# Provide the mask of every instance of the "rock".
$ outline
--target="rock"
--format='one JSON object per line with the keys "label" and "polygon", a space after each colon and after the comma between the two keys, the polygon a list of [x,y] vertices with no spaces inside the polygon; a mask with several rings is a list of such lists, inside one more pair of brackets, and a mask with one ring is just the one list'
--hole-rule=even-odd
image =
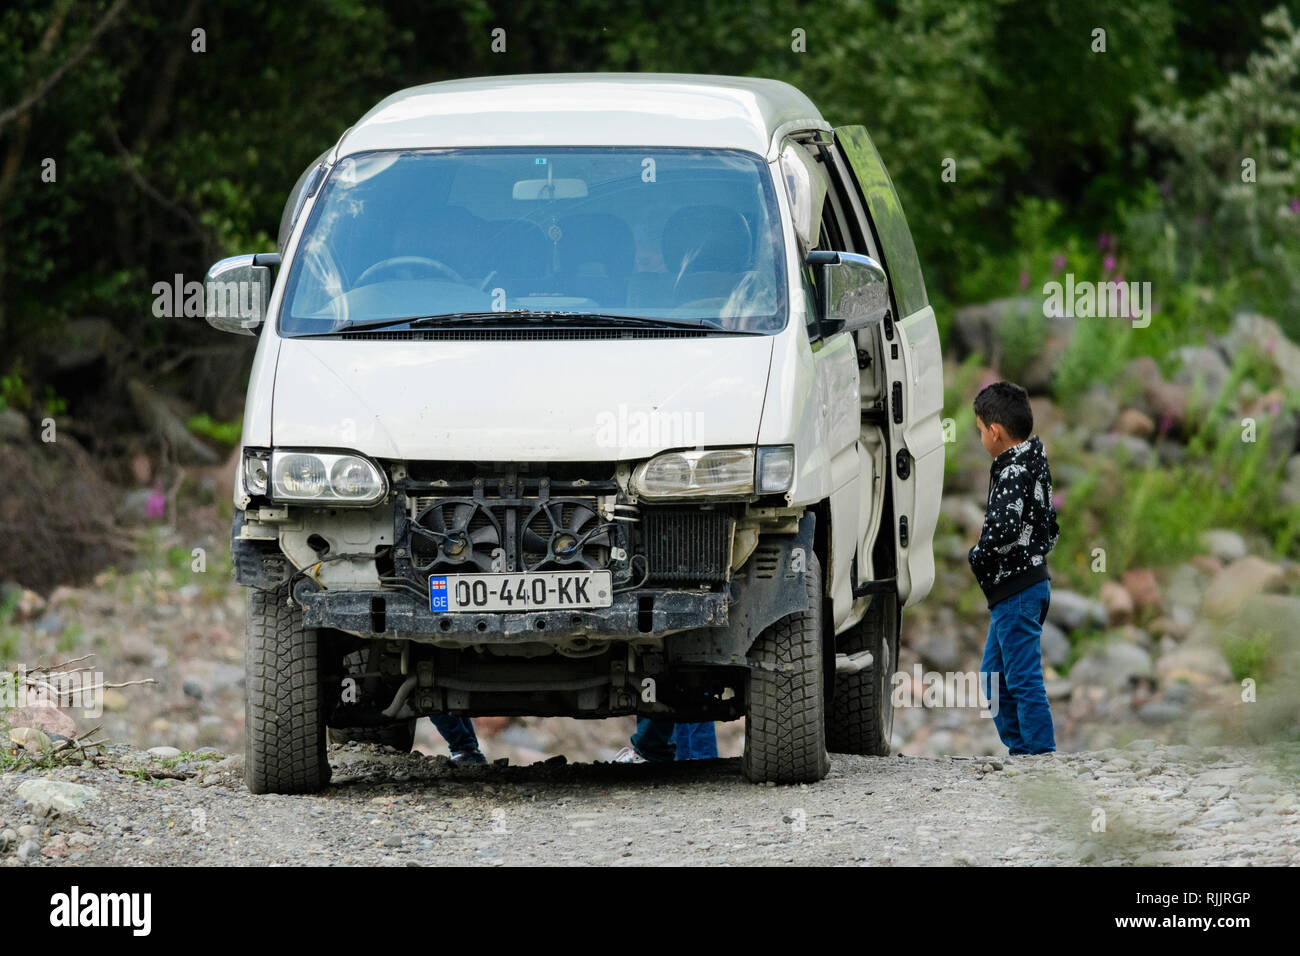
{"label": "rock", "polygon": [[1068,590],[1053,590],[1050,599],[1047,619],[1068,632],[1091,626],[1100,628],[1106,625],[1106,612],[1104,606],[1098,601]]}
{"label": "rock", "polygon": [[1128,435],[1111,432],[1094,436],[1088,446],[1095,452],[1109,458],[1113,458],[1140,468],[1147,468],[1155,462],[1155,453],[1150,444],[1143,439]]}
{"label": "rock", "polygon": [[1231,681],[1232,676],[1230,668],[1222,652],[1215,647],[1205,646],[1184,646],[1159,658],[1156,663],[1156,673],[1162,683],[1184,682],[1196,686],[1208,686]]}
{"label": "rock", "polygon": [[31,824],[25,824],[17,828],[18,835],[20,839],[36,838],[39,833],[39,828]]}
{"label": "rock", "polygon": [[1210,554],[1224,562],[1232,562],[1246,556],[1247,548],[1243,537],[1238,533],[1229,529],[1209,529],[1201,533],[1200,540],[1201,545]]}
{"label": "rock", "polygon": [[169,746],[158,746],[149,749],[147,752],[150,757],[157,760],[171,759],[176,758],[181,756],[182,751],[177,748]]}
{"label": "rock", "polygon": [[1102,583],[1099,594],[1099,600],[1105,610],[1107,622],[1111,624],[1126,623],[1132,620],[1136,610],[1134,601],[1126,588],[1122,584],[1108,579]]}
{"label": "rock", "polygon": [[1150,416],[1136,409],[1126,408],[1118,416],[1113,426],[1113,430],[1119,434],[1139,438],[1147,442],[1153,437],[1156,431],[1156,423]]}
{"label": "rock", "polygon": [[1300,596],[1264,594],[1246,603],[1232,617],[1229,624],[1233,632],[1240,635],[1267,634],[1277,641],[1286,642],[1283,646],[1294,648],[1295,635],[1300,634]]}
{"label": "rock", "polygon": [[1295,454],[1288,459],[1283,482],[1279,489],[1279,501],[1289,507],[1300,507],[1300,454]]}
{"label": "rock", "polygon": [[48,735],[39,729],[31,727],[14,727],[9,730],[8,736],[11,741],[29,752],[48,753],[52,747],[52,743]]}
{"label": "rock", "polygon": [[0,410],[0,441],[5,441],[18,443],[27,441],[31,434],[31,426],[26,417],[16,409],[5,407]]}
{"label": "rock", "polygon": [[0,832],[0,853],[7,852],[18,843],[18,834],[12,829],[7,828]]}
{"label": "rock", "polygon": [[182,689],[184,695],[195,700],[202,700],[204,694],[202,683],[196,678],[192,677],[188,677],[183,680]]}
{"label": "rock", "polygon": [[1136,609],[1158,608],[1162,606],[1161,592],[1154,573],[1151,569],[1139,568],[1123,572],[1121,579],[1123,586],[1130,596]]}
{"label": "rock", "polygon": [[142,665],[152,665],[161,654],[162,660],[162,666],[166,666],[166,652],[160,649],[154,642],[144,635],[136,633],[130,633],[121,637],[118,649],[122,659],[131,664]]}
{"label": "rock", "polygon": [[1172,380],[1177,384],[1187,386],[1201,395],[1204,401],[1212,402],[1223,389],[1230,377],[1230,368],[1217,349],[1204,346],[1185,346],[1178,349],[1176,353],[1181,362],[1181,367]]}
{"label": "rock", "polygon": [[1281,584],[1285,577],[1281,567],[1254,556],[1248,555],[1234,561],[1213,579],[1205,591],[1202,603],[1203,612],[1212,617],[1220,618],[1232,615],[1251,599]]}
{"label": "rock", "polygon": [[1151,676],[1153,671],[1151,656],[1143,649],[1135,645],[1121,642],[1111,642],[1091,650],[1073,666],[1069,676],[1076,686],[1087,684],[1112,690],[1125,690],[1134,678]]}
{"label": "rock", "polygon": [[12,604],[12,622],[19,623],[32,620],[44,611],[47,605],[46,601],[41,595],[14,582],[6,582],[0,590],[0,604]]}
{"label": "rock", "polygon": [[917,644],[915,648],[924,663],[929,667],[939,671],[956,671],[960,666],[962,657],[956,636],[950,631],[937,629],[926,634]]}
{"label": "rock", "polygon": [[1152,417],[1161,431],[1180,426],[1186,419],[1191,390],[1186,386],[1165,382],[1154,359],[1149,356],[1141,356],[1132,360],[1122,374],[1122,378],[1140,382],[1143,388],[1141,399],[1142,410]]}
{"label": "rock", "polygon": [[18,848],[17,853],[17,858],[27,863],[40,855],[40,845],[37,841],[29,839],[24,841]]}
{"label": "rock", "polygon": [[1197,554],[1190,559],[1189,564],[1203,577],[1212,579],[1218,576],[1222,571],[1224,566],[1222,561],[1212,555],[1206,554]]}
{"label": "rock", "polygon": [[1184,464],[1187,458],[1187,452],[1186,447],[1177,441],[1166,439],[1158,439],[1154,444],[1157,461],[1161,466],[1171,468]]}
{"label": "rock", "polygon": [[115,713],[125,711],[129,705],[129,700],[126,695],[117,690],[111,688],[107,688],[102,691],[102,704],[105,711]]}
{"label": "rock", "polygon": [[1005,320],[1012,315],[1042,314],[1042,303],[1038,298],[1031,296],[1005,298],[959,308],[952,316],[952,345],[958,357],[964,357],[972,353],[978,353],[987,360],[994,361],[1000,352],[999,334]]}
{"label": "rock", "polygon": [[1053,667],[1062,667],[1068,659],[1071,647],[1070,643],[1064,631],[1049,620],[1043,623],[1041,635],[1041,646],[1043,658]]}
{"label": "rock", "polygon": [[1093,385],[1075,408],[1071,409],[1075,421],[1085,435],[1093,435],[1107,431],[1119,413],[1118,403],[1105,386]]}
{"label": "rock", "polygon": [[41,855],[48,858],[60,858],[66,856],[69,851],[67,840],[63,835],[57,835],[51,839],[41,851]]}
{"label": "rock", "polygon": [[66,629],[66,624],[62,616],[53,612],[46,612],[32,626],[37,633],[49,635],[59,635]]}
{"label": "rock", "polygon": [[34,808],[41,811],[38,816],[51,809],[60,812],[74,812],[99,798],[99,791],[91,786],[50,779],[37,778],[24,781],[17,789],[18,796],[28,801]]}
{"label": "rock", "polygon": [[29,727],[41,730],[48,734],[55,734],[65,737],[73,737],[77,732],[77,726],[74,719],[49,702],[37,702],[30,706],[17,708],[6,714],[5,720],[11,727]]}
{"label": "rock", "polygon": [[1284,389],[1293,394],[1300,391],[1300,347],[1288,339],[1275,320],[1256,314],[1239,313],[1233,319],[1228,333],[1223,340],[1231,358],[1235,358],[1237,353],[1243,350],[1250,350],[1269,361],[1280,376]]}
{"label": "rock", "polygon": [[1178,702],[1157,698],[1149,701],[1138,709],[1137,716],[1142,722],[1153,725],[1166,725],[1182,719],[1186,714],[1186,706]]}

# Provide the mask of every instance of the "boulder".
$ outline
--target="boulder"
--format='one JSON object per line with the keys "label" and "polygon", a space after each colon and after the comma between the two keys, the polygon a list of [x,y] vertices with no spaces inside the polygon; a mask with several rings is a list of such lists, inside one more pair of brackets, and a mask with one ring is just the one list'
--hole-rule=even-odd
{"label": "boulder", "polygon": [[1156,431],[1156,423],[1150,416],[1143,412],[1132,408],[1125,408],[1117,417],[1112,429],[1119,434],[1149,440],[1153,437]]}
{"label": "boulder", "polygon": [[1156,361],[1149,356],[1141,356],[1132,360],[1126,368],[1123,375],[1124,379],[1137,381],[1141,387],[1140,408],[1157,422],[1158,429],[1163,431],[1168,427],[1179,427],[1186,420],[1190,396],[1190,387],[1165,382]]}
{"label": "boulder", "polygon": [[1178,349],[1176,354],[1181,364],[1173,379],[1175,384],[1191,387],[1194,392],[1199,390],[1199,394],[1207,401],[1213,401],[1223,389],[1230,377],[1230,367],[1217,349],[1205,346],[1185,346]]}
{"label": "boulder", "polygon": [[1093,435],[1107,431],[1115,420],[1120,411],[1117,400],[1112,396],[1109,389],[1100,385],[1094,385],[1075,406],[1070,409],[1073,419],[1086,435]]}
{"label": "boulder", "polygon": [[45,754],[51,750],[52,743],[48,735],[37,727],[10,727],[8,734],[9,740],[26,751]]}
{"label": "boulder", "polygon": [[1279,491],[1279,501],[1287,507],[1300,507],[1300,454],[1295,454],[1289,458],[1286,466],[1284,479]]}
{"label": "boulder", "polygon": [[1108,580],[1102,583],[1099,595],[1099,600],[1105,610],[1108,623],[1113,624],[1130,622],[1133,618],[1136,610],[1135,602],[1127,589],[1119,582]]}
{"label": "boulder", "polygon": [[1224,562],[1231,562],[1243,557],[1247,554],[1247,547],[1244,539],[1238,532],[1228,529],[1209,529],[1201,533],[1200,540],[1201,546],[1210,554]]}
{"label": "boulder", "polygon": [[1053,590],[1051,594],[1047,619],[1067,632],[1077,630],[1087,626],[1104,627],[1106,623],[1106,614],[1104,606],[1098,601],[1068,590]]}
{"label": "boulder", "polygon": [[0,408],[0,441],[25,442],[30,438],[31,426],[26,417],[14,408]]}
{"label": "boulder", "polygon": [[99,792],[95,787],[57,780],[38,778],[25,781],[17,787],[17,795],[28,802],[37,812],[37,816],[43,816],[50,810],[61,812],[74,812],[99,799]]}
{"label": "boulder", "polygon": [[41,595],[14,582],[6,582],[0,590],[0,604],[12,604],[12,620],[16,623],[32,620],[40,615],[46,608],[47,602]]}
{"label": "boulder", "polygon": [[6,722],[12,727],[29,727],[41,730],[48,734],[55,734],[65,737],[73,737],[78,732],[75,720],[52,703],[44,702],[37,702],[29,706],[19,707],[5,715]]}
{"label": "boulder", "polygon": [[1248,349],[1266,358],[1278,372],[1285,390],[1293,394],[1300,391],[1300,347],[1288,339],[1275,320],[1258,314],[1240,313],[1234,317],[1229,331],[1223,340],[1230,357],[1235,358],[1240,351]]}
{"label": "boulder", "polygon": [[1069,675],[1075,687],[1090,685],[1114,691],[1127,689],[1136,678],[1152,677],[1153,669],[1151,656],[1147,651],[1137,645],[1124,642],[1109,642],[1090,651],[1073,666]]}
{"label": "boulder", "polygon": [[1062,667],[1068,659],[1071,647],[1069,640],[1064,631],[1049,620],[1043,623],[1041,635],[1041,649],[1044,660],[1053,667]]}
{"label": "boulder", "polygon": [[1156,458],[1154,450],[1148,442],[1140,438],[1115,432],[1111,432],[1094,436],[1089,443],[1089,447],[1098,454],[1143,468],[1151,466]]}
{"label": "boulder", "polygon": [[1194,686],[1207,686],[1224,683],[1232,680],[1231,670],[1223,654],[1218,648],[1209,646],[1185,646],[1163,655],[1156,662],[1156,673],[1162,684],[1185,682]]}
{"label": "boulder", "polygon": [[1284,578],[1282,567],[1257,557],[1248,555],[1233,562],[1211,581],[1205,591],[1202,603],[1202,612],[1211,617],[1222,618],[1230,616],[1252,599],[1281,584]]}
{"label": "boulder", "polygon": [[1162,606],[1161,592],[1154,573],[1151,569],[1139,568],[1123,572],[1121,579],[1123,586],[1130,596],[1136,609],[1158,608]]}

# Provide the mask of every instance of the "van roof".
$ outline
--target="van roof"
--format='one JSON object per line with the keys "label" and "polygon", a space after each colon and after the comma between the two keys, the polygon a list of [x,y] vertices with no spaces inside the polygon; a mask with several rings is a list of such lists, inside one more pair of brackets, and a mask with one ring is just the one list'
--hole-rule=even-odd
{"label": "van roof", "polygon": [[381,101],[340,139],[334,157],[378,149],[490,146],[624,146],[732,148],[768,155],[776,134],[800,128],[831,129],[808,97],[794,87],[778,80],[745,77],[638,73],[589,73],[498,76],[440,82],[402,90]]}

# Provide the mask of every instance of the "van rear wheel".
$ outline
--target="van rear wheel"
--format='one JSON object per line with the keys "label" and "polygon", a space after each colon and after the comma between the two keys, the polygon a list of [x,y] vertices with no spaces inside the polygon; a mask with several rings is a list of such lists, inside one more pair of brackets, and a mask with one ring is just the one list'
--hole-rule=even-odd
{"label": "van rear wheel", "polygon": [[811,555],[805,577],[809,607],[773,623],[758,638],[749,652],[750,664],[746,704],[745,743],[741,766],[745,777],[754,783],[794,783],[818,781],[827,775],[831,763],[826,749],[822,622],[822,590],[820,566],[815,555]]}
{"label": "van rear wheel", "polygon": [[849,654],[870,651],[873,664],[856,673],[836,674],[828,718],[828,745],[833,753],[888,756],[891,751],[893,716],[891,685],[897,662],[899,631],[898,597],[896,593],[874,595],[863,619],[842,636],[839,643],[843,652]]}
{"label": "van rear wheel", "polygon": [[321,639],[316,630],[303,627],[301,608],[290,604],[287,584],[272,591],[249,588],[246,597],[245,697],[246,719],[245,736],[246,782],[251,793],[310,793],[325,788],[331,777],[326,752],[325,695],[321,677]]}

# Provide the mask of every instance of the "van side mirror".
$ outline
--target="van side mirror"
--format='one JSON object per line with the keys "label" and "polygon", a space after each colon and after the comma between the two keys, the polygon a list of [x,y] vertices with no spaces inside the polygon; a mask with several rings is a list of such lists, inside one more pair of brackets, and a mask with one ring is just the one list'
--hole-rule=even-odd
{"label": "van side mirror", "polygon": [[204,280],[205,316],[209,324],[220,330],[254,336],[264,320],[269,303],[273,282],[271,267],[279,265],[281,260],[279,254],[257,254],[232,257],[221,260],[210,268]]}
{"label": "van side mirror", "polygon": [[808,254],[807,263],[822,270],[822,288],[826,297],[821,333],[827,336],[843,331],[853,331],[882,322],[890,308],[888,280],[885,271],[879,263],[870,257],[854,253],[818,250]]}

